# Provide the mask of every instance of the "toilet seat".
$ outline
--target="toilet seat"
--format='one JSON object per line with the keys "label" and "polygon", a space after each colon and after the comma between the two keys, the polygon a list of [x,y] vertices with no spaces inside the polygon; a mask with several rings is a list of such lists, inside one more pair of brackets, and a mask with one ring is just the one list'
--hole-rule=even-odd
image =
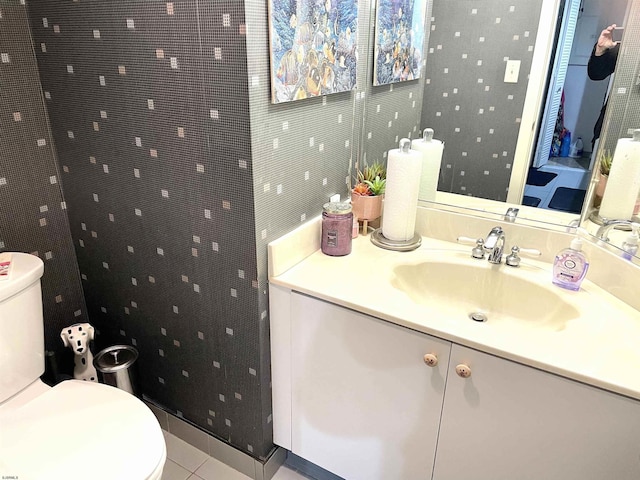
{"label": "toilet seat", "polygon": [[136,480],[159,479],[166,459],[166,448],[162,432],[155,416],[143,402],[125,391],[107,385],[68,379],[18,408],[0,412],[0,470],[3,475],[10,475],[22,479],[127,479]]}

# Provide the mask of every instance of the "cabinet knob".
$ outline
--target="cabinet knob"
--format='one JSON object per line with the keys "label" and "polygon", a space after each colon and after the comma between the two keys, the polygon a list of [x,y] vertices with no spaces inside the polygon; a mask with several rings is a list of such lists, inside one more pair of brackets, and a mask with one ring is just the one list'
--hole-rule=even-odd
{"label": "cabinet knob", "polygon": [[438,359],[436,355],[432,353],[428,353],[430,354],[425,354],[423,358],[425,363],[429,366],[431,367],[435,367],[438,363]]}
{"label": "cabinet knob", "polygon": [[464,364],[458,364],[455,369],[457,374],[462,378],[469,378],[471,375],[471,371],[470,367]]}

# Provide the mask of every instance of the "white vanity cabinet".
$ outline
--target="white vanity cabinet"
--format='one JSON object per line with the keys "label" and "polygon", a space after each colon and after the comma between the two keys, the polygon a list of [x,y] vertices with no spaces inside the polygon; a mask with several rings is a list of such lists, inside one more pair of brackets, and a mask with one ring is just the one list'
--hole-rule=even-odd
{"label": "white vanity cabinet", "polygon": [[[541,480],[640,480],[640,402],[526,366],[453,344],[450,360],[433,480]],[[469,370],[470,376],[462,379],[456,372],[458,365]]]}
{"label": "white vanity cabinet", "polygon": [[[312,298],[293,293],[291,297],[291,450],[296,454],[348,480],[394,480],[429,479],[432,471],[451,343]],[[431,367],[422,359],[426,353],[438,359],[437,365]]]}
{"label": "white vanity cabinet", "polygon": [[[446,341],[273,285],[270,294],[275,443],[347,480],[530,480],[640,480],[640,402],[533,368]],[[438,359],[437,366],[425,364],[425,360]]]}

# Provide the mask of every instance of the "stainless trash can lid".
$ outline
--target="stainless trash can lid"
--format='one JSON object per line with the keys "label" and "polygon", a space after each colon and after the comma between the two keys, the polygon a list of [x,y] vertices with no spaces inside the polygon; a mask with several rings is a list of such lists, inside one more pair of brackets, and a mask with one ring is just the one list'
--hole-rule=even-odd
{"label": "stainless trash can lid", "polygon": [[101,350],[94,359],[94,365],[100,372],[105,373],[113,372],[128,368],[135,362],[138,357],[138,352],[134,347],[126,345],[115,345]]}

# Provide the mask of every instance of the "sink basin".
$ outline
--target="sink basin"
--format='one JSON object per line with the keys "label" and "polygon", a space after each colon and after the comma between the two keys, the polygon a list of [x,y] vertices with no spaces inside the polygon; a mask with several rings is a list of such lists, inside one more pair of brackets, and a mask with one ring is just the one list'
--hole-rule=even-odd
{"label": "sink basin", "polygon": [[564,329],[567,322],[580,316],[578,309],[566,300],[579,292],[564,292],[552,284],[550,272],[534,266],[522,265],[517,268],[509,267],[504,264],[494,266],[485,260],[472,259],[468,253],[452,252],[441,252],[441,254],[431,254],[426,260],[394,267],[391,282],[392,286],[406,294],[414,303],[435,308],[445,314],[450,314],[456,318],[465,318],[469,321],[485,321],[489,324],[498,324],[502,326],[527,327],[559,331]]}

